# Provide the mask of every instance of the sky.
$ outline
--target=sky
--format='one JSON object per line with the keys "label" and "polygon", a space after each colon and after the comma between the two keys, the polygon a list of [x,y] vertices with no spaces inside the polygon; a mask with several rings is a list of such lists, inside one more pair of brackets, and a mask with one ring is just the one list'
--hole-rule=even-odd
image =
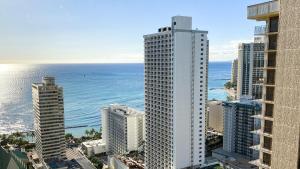
{"label": "sky", "polygon": [[265,0],[0,0],[0,63],[136,63],[143,62],[143,35],[157,32],[158,27],[169,26],[171,23],[171,17],[177,15],[193,17],[193,28],[197,28],[201,30],[206,30],[209,32],[208,37],[210,41],[210,61],[230,61],[237,57],[237,51],[238,43],[251,41],[253,38],[254,27],[265,23],[247,20],[247,6],[261,2]]}

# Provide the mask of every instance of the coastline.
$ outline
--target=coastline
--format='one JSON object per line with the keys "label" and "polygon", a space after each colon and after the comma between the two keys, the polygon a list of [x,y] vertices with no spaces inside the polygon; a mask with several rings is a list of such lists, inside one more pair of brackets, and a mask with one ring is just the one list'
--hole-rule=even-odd
{"label": "coastline", "polygon": [[234,101],[236,98],[236,90],[232,89],[234,88],[229,89],[225,87],[224,88],[224,89],[228,95],[228,97],[232,98]]}

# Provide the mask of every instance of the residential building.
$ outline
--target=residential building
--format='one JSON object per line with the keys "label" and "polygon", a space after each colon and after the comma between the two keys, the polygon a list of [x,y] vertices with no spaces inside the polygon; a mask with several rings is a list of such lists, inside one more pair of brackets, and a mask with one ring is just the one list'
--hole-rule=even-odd
{"label": "residential building", "polygon": [[34,120],[34,124],[36,143],[36,150],[38,155],[41,160],[46,161],[57,159],[62,160],[66,158],[65,152],[66,150],[65,139],[64,116],[64,107],[63,92],[63,88],[55,84],[55,77],[44,77],[42,83],[36,83],[32,84],[32,96],[33,100]]}
{"label": "residential building", "polygon": [[265,25],[260,25],[262,26],[255,26],[254,35],[254,43],[265,43],[266,27]]}
{"label": "residential building", "polygon": [[[216,149],[221,148],[223,145],[223,135],[220,133],[209,130],[208,130],[206,134],[206,143],[205,141],[206,146],[205,150],[206,150],[205,156],[207,157],[211,157],[212,155],[212,151]],[[207,158],[206,159],[207,161]]]}
{"label": "residential building", "polygon": [[281,169],[285,168],[294,169],[300,168],[300,96],[300,85],[299,81],[300,69],[300,60],[299,56],[300,50],[300,31],[299,27],[300,1],[290,0],[275,0],[267,2],[253,5],[248,7],[248,19],[253,19],[259,21],[265,21],[267,29],[266,39],[265,59],[263,97],[262,115],[257,117],[261,120],[262,128],[256,131],[260,136],[260,145],[258,145],[260,152],[259,159],[251,162],[256,165],[261,169]]}
{"label": "residential building", "polygon": [[205,127],[206,123],[205,118],[206,114],[207,92],[208,45],[207,35],[208,31],[192,30],[192,18],[184,16],[173,16],[171,22],[171,26],[167,27],[159,28],[157,33],[150,34],[144,36],[145,54],[145,98],[146,132],[145,161],[147,169],[158,168],[175,168],[198,167],[205,163]]}
{"label": "residential building", "polygon": [[253,116],[255,115],[259,115],[261,111],[261,104],[257,101],[242,99],[241,100],[226,102],[223,103],[224,109],[224,127],[223,144],[223,148],[225,151],[242,155],[247,159],[254,159],[258,157],[258,152],[250,148],[250,147],[259,143],[259,137],[251,132],[260,126],[260,121],[255,119]]}
{"label": "residential building", "polygon": [[222,101],[210,100],[212,101],[208,101],[208,128],[217,132],[222,133],[223,133],[224,128],[222,127],[224,126],[223,121],[224,121],[223,119],[224,115],[223,110]]}
{"label": "residential building", "polygon": [[102,108],[102,132],[103,142],[106,143],[108,154],[118,154],[122,155],[123,154],[127,154],[131,151],[136,151],[143,145],[144,141],[144,121],[145,115],[144,113],[129,107],[123,105],[113,104],[108,107]]}
{"label": "residential building", "polygon": [[238,72],[238,59],[234,59],[232,62],[231,69],[231,83],[236,84],[237,84]]}
{"label": "residential building", "polygon": [[107,147],[105,142],[101,139],[99,140],[94,140],[88,141],[81,143],[81,148],[85,154],[89,157],[95,155],[107,152]]}
{"label": "residential building", "polygon": [[238,68],[238,72],[237,93],[237,98],[241,98],[244,97],[254,99],[261,99],[262,97],[262,88],[263,78],[264,56],[264,43],[242,43],[239,45]]}

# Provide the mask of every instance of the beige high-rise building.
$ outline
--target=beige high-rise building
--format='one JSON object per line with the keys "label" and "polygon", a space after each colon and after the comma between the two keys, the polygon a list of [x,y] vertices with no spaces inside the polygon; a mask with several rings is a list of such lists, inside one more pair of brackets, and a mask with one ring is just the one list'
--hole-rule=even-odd
{"label": "beige high-rise building", "polygon": [[55,84],[55,77],[44,77],[42,83],[36,83],[32,84],[32,92],[34,115],[34,123],[36,142],[36,150],[39,157],[46,162],[53,159],[65,159],[65,153],[66,149],[65,140],[64,117],[63,89]]}
{"label": "beige high-rise building", "polygon": [[219,101],[213,100],[208,102],[208,115],[207,119],[208,123],[208,128],[211,129],[215,130],[220,133],[223,133],[224,128],[223,127],[224,112],[223,111],[222,101]]}
{"label": "beige high-rise building", "polygon": [[231,83],[237,84],[238,72],[238,59],[234,59],[232,62],[231,71]]}
{"label": "beige high-rise building", "polygon": [[256,147],[260,150],[260,156],[258,160],[252,161],[252,163],[258,166],[262,169],[268,168],[277,169],[296,169],[300,167],[300,106],[300,33],[300,0],[276,0],[254,5],[248,7],[248,19],[254,19],[260,21],[266,21],[267,29],[266,39],[265,60],[266,60],[264,72],[263,107],[261,116],[262,128],[256,132],[260,135],[260,145]]}

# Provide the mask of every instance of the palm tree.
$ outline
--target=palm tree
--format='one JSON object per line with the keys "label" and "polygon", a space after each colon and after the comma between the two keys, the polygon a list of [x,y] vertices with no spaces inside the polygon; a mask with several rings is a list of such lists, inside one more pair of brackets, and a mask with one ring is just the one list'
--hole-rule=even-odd
{"label": "palm tree", "polygon": [[95,133],[96,132],[94,128],[93,127],[90,131],[90,134],[93,136]]}
{"label": "palm tree", "polygon": [[90,134],[90,132],[87,128],[85,131],[86,136],[88,137]]}
{"label": "palm tree", "polygon": [[13,134],[14,136],[18,138],[23,137],[22,132],[21,134],[18,130],[17,132]]}

